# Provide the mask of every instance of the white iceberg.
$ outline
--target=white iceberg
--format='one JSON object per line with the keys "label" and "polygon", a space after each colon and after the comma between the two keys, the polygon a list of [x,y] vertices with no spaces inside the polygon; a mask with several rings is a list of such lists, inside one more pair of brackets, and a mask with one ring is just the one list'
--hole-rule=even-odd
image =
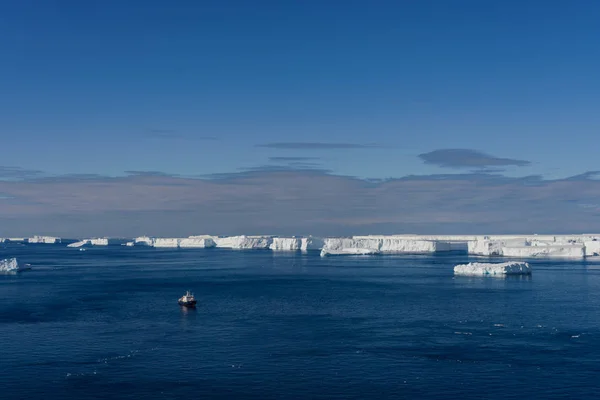
{"label": "white iceberg", "polygon": [[325,238],[323,249],[329,252],[339,251],[345,249],[361,249],[367,252],[397,254],[422,254],[433,253],[441,251],[450,251],[451,247],[449,242],[432,240],[427,240],[409,239],[401,237],[385,236],[357,236],[346,238]]}
{"label": "white iceberg", "polygon": [[93,246],[101,246],[118,245],[125,244],[125,240],[117,238],[109,238],[106,237],[102,238],[96,238],[84,239],[74,243],[67,245],[67,247],[72,247],[78,248],[76,247]]}
{"label": "white iceberg", "polygon": [[585,257],[585,247],[581,244],[570,245],[567,244],[563,245],[541,245],[517,247],[506,247],[502,248],[502,255],[506,257],[531,258],[545,257],[552,258],[571,258],[580,259]]}
{"label": "white iceberg", "polygon": [[274,237],[271,244],[270,244],[269,248],[274,251],[298,251],[302,249],[303,242],[303,238],[289,237]]}
{"label": "white iceberg", "polygon": [[159,248],[178,248],[181,240],[180,238],[156,238],[154,239],[153,240],[153,246]]}
{"label": "white iceberg", "polygon": [[268,249],[273,241],[273,236],[253,236],[239,235],[241,236],[217,237],[213,238],[217,248],[240,249]]}
{"label": "white iceberg", "polygon": [[323,257],[329,256],[358,255],[376,255],[380,253],[377,250],[361,248],[353,248],[331,249],[325,249],[325,248],[321,250],[320,256]]}
{"label": "white iceberg", "polygon": [[206,235],[199,236],[189,236],[191,237],[181,239],[179,243],[179,247],[184,248],[208,248],[215,247],[215,243],[212,236]]}
{"label": "white iceberg", "polygon": [[82,241],[75,242],[67,245],[67,247],[74,248],[82,247],[87,245],[91,245],[90,241],[88,240],[80,240]]}
{"label": "white iceberg", "polygon": [[134,242],[135,246],[154,246],[154,243],[155,239],[147,236],[141,236],[143,237],[138,237],[134,239]]}
{"label": "white iceberg", "polygon": [[23,265],[15,258],[12,258],[8,259],[0,260],[0,272],[17,272],[22,271],[28,269],[28,265]]}
{"label": "white iceberg", "polygon": [[61,239],[56,237],[46,236],[40,236],[36,235],[27,239],[27,242],[31,244],[37,244],[41,243],[46,244],[51,244],[60,243]]}
{"label": "white iceberg", "polygon": [[454,268],[454,275],[475,275],[479,276],[484,275],[531,275],[531,267],[525,262],[506,262],[504,263],[472,263],[457,265]]}

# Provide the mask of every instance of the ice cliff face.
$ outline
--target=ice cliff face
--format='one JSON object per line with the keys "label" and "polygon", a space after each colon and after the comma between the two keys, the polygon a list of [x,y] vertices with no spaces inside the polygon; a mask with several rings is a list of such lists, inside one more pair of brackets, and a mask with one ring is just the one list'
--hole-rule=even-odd
{"label": "ice cliff face", "polygon": [[442,251],[450,251],[451,247],[448,242],[431,240],[422,240],[400,237],[372,236],[359,236],[347,238],[325,238],[323,248],[325,254],[342,253],[362,252],[363,253],[367,252],[373,254],[393,253],[402,254],[415,254],[432,253]]}
{"label": "ice cliff face", "polygon": [[178,248],[181,240],[180,238],[156,238],[154,239],[153,240],[153,246],[159,248]]}
{"label": "ice cliff face", "polygon": [[242,236],[220,237],[216,237],[213,239],[215,243],[217,248],[242,249],[269,249],[274,237],[268,236],[250,236],[240,235]]}
{"label": "ice cliff face", "polygon": [[274,237],[269,247],[272,251],[297,251],[302,249],[303,238],[296,238],[294,237],[290,238],[286,238]]}
{"label": "ice cliff face", "polygon": [[515,257],[523,258],[542,257],[582,258],[596,254],[600,254],[600,246],[598,243],[598,236],[590,235],[534,235],[530,236],[517,237],[499,236],[487,236],[477,240],[468,241],[468,253],[473,255]]}
{"label": "ice cliff face", "polygon": [[187,238],[180,239],[179,244],[180,248],[206,248],[215,247],[216,245],[214,241],[212,236],[191,236]]}

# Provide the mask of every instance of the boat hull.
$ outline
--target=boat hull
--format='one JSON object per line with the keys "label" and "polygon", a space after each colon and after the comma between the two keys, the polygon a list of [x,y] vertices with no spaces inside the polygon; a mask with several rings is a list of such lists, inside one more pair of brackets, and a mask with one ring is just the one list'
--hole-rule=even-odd
{"label": "boat hull", "polygon": [[191,307],[195,307],[197,303],[196,301],[185,302],[183,301],[178,301],[178,303],[180,306]]}

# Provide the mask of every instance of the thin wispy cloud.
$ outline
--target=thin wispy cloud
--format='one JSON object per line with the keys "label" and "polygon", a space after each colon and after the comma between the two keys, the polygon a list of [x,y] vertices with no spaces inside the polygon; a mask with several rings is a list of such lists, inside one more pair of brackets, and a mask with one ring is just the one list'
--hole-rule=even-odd
{"label": "thin wispy cloud", "polygon": [[258,144],[257,147],[277,149],[302,150],[318,150],[322,149],[326,150],[343,149],[360,149],[377,148],[381,146],[374,144],[367,144],[347,143],[339,142],[341,143],[321,142],[273,142],[275,143]]}
{"label": "thin wispy cloud", "polygon": [[440,149],[427,153],[419,154],[419,156],[425,163],[447,168],[485,168],[489,167],[524,166],[531,165],[530,161],[507,158],[496,157],[476,150],[468,149]]}
{"label": "thin wispy cloud", "polygon": [[40,176],[43,174],[43,171],[31,169],[27,169],[19,167],[5,166],[0,166],[0,179],[25,179]]}
{"label": "thin wispy cloud", "polygon": [[319,160],[322,158],[318,157],[304,157],[300,156],[294,157],[276,156],[278,157],[269,157],[269,161],[274,162],[301,162]]}
{"label": "thin wispy cloud", "polygon": [[133,170],[131,171],[125,171],[125,174],[132,176],[149,177],[157,177],[155,176],[167,177],[178,176],[176,175],[167,173],[159,171],[139,171]]}

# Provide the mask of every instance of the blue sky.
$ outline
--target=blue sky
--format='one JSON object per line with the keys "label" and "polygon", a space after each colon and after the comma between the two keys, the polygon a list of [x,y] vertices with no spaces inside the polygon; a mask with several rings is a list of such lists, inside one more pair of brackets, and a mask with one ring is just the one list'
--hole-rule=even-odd
{"label": "blue sky", "polygon": [[[41,2],[25,1],[0,3],[0,89],[0,138],[5,179],[18,168],[24,176],[57,176],[75,174],[125,176],[127,171],[157,171],[169,174],[198,177],[251,170],[269,172],[275,167],[303,171],[307,169],[327,170],[329,174],[374,179],[470,173],[483,170],[514,178],[533,175],[552,181],[599,169],[595,144],[600,126],[600,24],[600,4],[596,1],[373,1],[159,1],[132,2],[110,1],[96,2],[66,1]],[[472,157],[474,151],[485,153],[486,157]],[[437,159],[418,156],[432,152]]]}

